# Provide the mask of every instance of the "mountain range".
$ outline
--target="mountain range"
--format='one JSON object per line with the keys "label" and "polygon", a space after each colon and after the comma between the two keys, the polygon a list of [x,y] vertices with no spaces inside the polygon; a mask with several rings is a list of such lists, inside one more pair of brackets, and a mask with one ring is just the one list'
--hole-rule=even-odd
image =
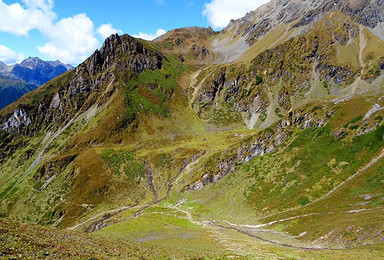
{"label": "mountain range", "polygon": [[[268,259],[379,259],[383,257],[384,217],[384,2],[380,0],[273,0],[238,20],[233,20],[220,33],[208,28],[191,27],[172,30],[151,42],[125,35],[113,34],[84,62],[25,95],[0,111],[0,218],[2,256],[11,257],[22,255],[35,257],[120,259],[215,258]],[[21,246],[28,240],[28,247]]]}
{"label": "mountain range", "polygon": [[0,109],[13,102],[23,95],[42,85],[52,79],[69,70],[74,68],[70,65],[66,65],[58,61],[44,61],[36,57],[33,58],[29,57],[21,62],[11,66],[5,64],[0,61],[0,74],[1,78],[0,83],[0,92],[1,96],[0,103]]}

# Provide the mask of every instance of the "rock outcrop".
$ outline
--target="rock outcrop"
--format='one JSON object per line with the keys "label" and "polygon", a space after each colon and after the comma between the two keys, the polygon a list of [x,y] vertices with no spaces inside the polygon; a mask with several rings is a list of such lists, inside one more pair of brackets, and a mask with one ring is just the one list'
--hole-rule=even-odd
{"label": "rock outcrop", "polygon": [[21,127],[30,125],[32,122],[24,108],[17,108],[4,124],[1,126],[0,130],[7,131],[5,132],[10,133],[13,131],[20,129]]}

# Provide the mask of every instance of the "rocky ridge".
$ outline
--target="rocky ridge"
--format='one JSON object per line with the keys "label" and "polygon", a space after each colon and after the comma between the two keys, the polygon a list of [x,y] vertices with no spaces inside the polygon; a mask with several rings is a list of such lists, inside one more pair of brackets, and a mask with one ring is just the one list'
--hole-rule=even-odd
{"label": "rocky ridge", "polygon": [[371,1],[361,1],[357,0],[345,1],[314,0],[308,1],[273,0],[254,11],[250,12],[244,17],[237,20],[232,20],[227,27],[223,29],[223,33],[230,31],[235,31],[235,36],[240,35],[246,38],[247,44],[252,45],[262,37],[278,25],[287,24],[293,24],[293,28],[306,26],[310,24],[314,24],[322,19],[328,14],[334,11],[340,11],[357,23],[362,24],[370,28],[374,28],[380,23],[384,22],[384,4],[380,1],[375,0]]}
{"label": "rocky ridge", "polygon": [[[31,121],[41,127],[46,124],[54,123],[57,126],[69,121],[77,112],[85,111],[91,106],[97,104],[97,98],[101,105],[103,101],[103,97],[95,93],[103,93],[107,85],[114,77],[114,73],[121,71],[131,71],[136,73],[140,73],[147,69],[153,70],[161,68],[163,58],[160,54],[146,48],[137,40],[129,36],[123,36],[121,37],[116,34],[106,39],[100,50],[96,50],[85,62],[81,64],[72,72],[63,77],[69,78],[67,82],[58,87],[49,82],[45,87],[52,93],[43,97],[38,104],[23,109],[25,115],[26,113]],[[7,116],[2,116],[0,120],[2,123],[2,129],[11,132],[20,130],[15,124],[6,124]],[[110,95],[113,89],[103,94]],[[66,111],[65,115],[62,114]]]}
{"label": "rocky ridge", "polygon": [[116,34],[107,38],[100,50],[96,50],[89,58],[75,69],[64,74],[57,79],[46,84],[42,88],[47,93],[43,96],[34,97],[31,102],[19,105],[11,111],[0,116],[0,125],[2,141],[0,145],[4,151],[1,157],[3,158],[13,152],[18,146],[13,147],[9,146],[10,140],[24,136],[31,137],[39,131],[48,127],[54,131],[65,125],[71,120],[77,116],[85,112],[92,107],[97,107],[106,103],[119,86],[115,76],[122,72],[130,74],[140,73],[146,70],[155,70],[161,68],[164,57],[162,54],[146,47],[138,40],[126,35],[120,37]]}

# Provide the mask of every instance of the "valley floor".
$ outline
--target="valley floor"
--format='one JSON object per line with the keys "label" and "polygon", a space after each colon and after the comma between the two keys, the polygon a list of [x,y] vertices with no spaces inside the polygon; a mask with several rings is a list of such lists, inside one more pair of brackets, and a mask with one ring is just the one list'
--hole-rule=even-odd
{"label": "valley floor", "polygon": [[[306,250],[282,247],[260,242],[243,235],[236,234],[230,230],[212,227],[206,230],[217,241],[206,244],[204,250],[199,250],[190,244],[184,244],[185,249],[156,245],[144,242],[140,243],[124,239],[112,238],[96,235],[92,235],[70,231],[59,230],[49,227],[20,224],[1,219],[0,224],[1,235],[0,240],[0,259],[7,259],[225,259],[229,258],[240,259],[362,259],[383,259],[383,247],[379,245],[364,246],[351,249],[325,250]],[[186,239],[179,236],[177,240],[181,243],[189,243]],[[242,248],[243,254],[234,253]],[[233,248],[229,253],[224,247]]]}

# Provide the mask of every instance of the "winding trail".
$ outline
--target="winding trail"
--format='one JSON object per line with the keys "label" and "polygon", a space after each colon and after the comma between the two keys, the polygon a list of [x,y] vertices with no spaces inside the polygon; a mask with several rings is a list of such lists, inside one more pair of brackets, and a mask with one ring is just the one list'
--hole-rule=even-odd
{"label": "winding trail", "polygon": [[[188,220],[192,223],[194,224],[201,225],[207,225],[216,227],[228,230],[233,230],[238,232],[261,241],[285,247],[300,249],[305,250],[319,250],[332,249],[330,248],[323,247],[317,246],[312,247],[296,246],[291,244],[283,243],[273,240],[267,239],[257,235],[253,234],[247,230],[241,229],[235,226],[227,226],[221,225],[212,220],[208,220],[204,217],[200,216],[205,221],[199,221],[194,219],[192,215],[189,211],[183,210],[177,207],[173,207],[173,209],[175,209],[187,215]],[[280,235],[282,235],[283,234],[279,232],[274,231]],[[263,230],[261,231],[267,232],[267,230]]]}
{"label": "winding trail", "polygon": [[[154,212],[144,213],[144,210],[155,206],[169,198],[169,196],[174,184],[178,182],[183,173],[189,172],[199,161],[206,153],[206,151],[194,155],[193,157],[186,160],[176,176],[170,180],[166,196],[161,199],[155,199],[152,203],[148,205],[129,207],[124,207],[108,211],[97,215],[88,220],[81,222],[70,228],[71,231],[91,221],[103,217],[92,224],[88,227],[88,232],[92,232],[103,229],[109,226],[129,221],[138,217],[151,214],[167,214],[163,212]],[[304,216],[297,216],[285,219],[277,220],[268,223],[257,225],[239,225],[233,224],[227,221],[219,220],[209,220],[199,215],[202,220],[196,220],[190,211],[181,209],[178,205],[174,206],[167,207],[182,213],[187,217],[172,215],[174,217],[186,219],[193,224],[201,226],[205,228],[219,228],[227,230],[232,230],[247,236],[258,240],[264,242],[281,246],[286,247],[304,250],[314,250],[333,249],[331,248],[316,246],[298,246],[293,244],[280,242],[278,241],[265,238],[254,233],[269,233],[294,239],[303,235],[296,236],[292,236],[272,230],[266,229],[260,229],[260,228],[277,223],[298,218]],[[141,208],[128,217],[122,220],[106,223],[105,221],[118,214],[129,209],[133,209],[134,208]],[[305,216],[315,215],[316,213],[304,215]],[[227,224],[225,225],[218,223],[221,221]],[[150,172],[148,175],[151,176]]]}
{"label": "winding trail", "polygon": [[[317,250],[336,249],[332,248],[317,246],[298,246],[291,244],[286,243],[282,243],[278,241],[264,238],[260,236],[253,234],[255,231],[260,233],[264,232],[268,232],[292,238],[300,237],[300,235],[295,237],[276,231],[263,229],[259,230],[253,230],[252,229],[253,233],[248,230],[242,229],[236,226],[227,226],[216,223],[216,221],[208,220],[202,216],[198,216],[204,220],[198,220],[194,219],[192,213],[186,210],[181,209],[178,207],[168,207],[185,214],[186,217],[179,216],[174,214],[168,214],[163,212],[159,212],[141,213],[146,209],[152,206],[148,206],[135,213],[134,215],[126,219],[114,224],[116,224],[131,220],[138,217],[146,215],[157,214],[167,215],[178,218],[187,219],[193,224],[205,227],[214,227],[223,229],[228,230],[232,230],[242,234],[256,239],[264,242],[281,246],[286,247],[304,250]],[[343,248],[336,248],[339,249],[345,249]]]}
{"label": "winding trail", "polygon": [[[229,230],[233,230],[238,232],[261,241],[277,245],[285,247],[298,249],[307,250],[320,250],[333,249],[331,248],[330,248],[318,246],[311,247],[299,246],[291,245],[293,244],[282,243],[278,241],[267,239],[257,235],[253,234],[246,230],[241,229],[236,227],[231,227],[220,225],[214,222],[210,221],[209,220],[209,224],[215,226],[225,229]],[[341,249],[343,248],[339,248],[337,249]]]}
{"label": "winding trail", "polygon": [[[287,221],[309,216],[320,215],[320,213],[308,213],[310,214],[301,215],[288,218],[277,220],[262,224],[256,225],[238,224],[234,224],[227,221],[222,221],[231,226],[250,228],[253,229],[257,229],[263,227],[272,225],[278,223]],[[278,232],[278,233],[283,234],[283,233]],[[264,228],[263,230],[265,230]]]}

